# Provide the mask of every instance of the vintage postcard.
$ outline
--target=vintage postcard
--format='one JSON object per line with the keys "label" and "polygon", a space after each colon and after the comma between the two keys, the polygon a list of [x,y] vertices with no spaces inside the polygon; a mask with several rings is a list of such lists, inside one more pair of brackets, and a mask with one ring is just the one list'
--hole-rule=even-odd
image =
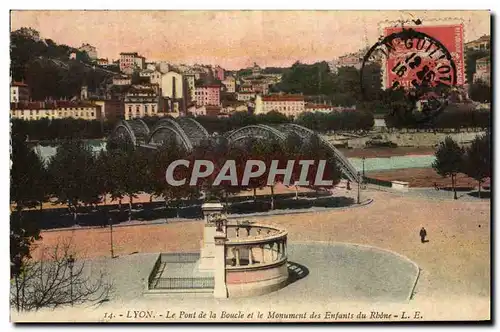
{"label": "vintage postcard", "polygon": [[153,322],[158,323],[219,322],[407,322],[491,320],[491,25],[490,11],[159,11],[47,11],[13,10],[11,14],[10,39],[10,310],[12,322]]}

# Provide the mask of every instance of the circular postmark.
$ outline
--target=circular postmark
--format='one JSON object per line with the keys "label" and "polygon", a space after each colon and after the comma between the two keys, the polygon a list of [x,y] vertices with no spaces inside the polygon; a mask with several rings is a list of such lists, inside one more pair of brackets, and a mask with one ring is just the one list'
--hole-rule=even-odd
{"label": "circular postmark", "polygon": [[402,30],[382,38],[372,46],[364,57],[361,69],[361,90],[364,99],[370,101],[373,95],[367,92],[370,87],[366,84],[367,68],[372,64],[380,65],[383,89],[391,91],[399,90],[404,92],[409,105],[408,110],[420,113],[415,122],[427,122],[437,115],[446,107],[447,102],[443,92],[457,84],[457,72],[455,63],[452,55],[440,41],[422,32],[410,28]]}

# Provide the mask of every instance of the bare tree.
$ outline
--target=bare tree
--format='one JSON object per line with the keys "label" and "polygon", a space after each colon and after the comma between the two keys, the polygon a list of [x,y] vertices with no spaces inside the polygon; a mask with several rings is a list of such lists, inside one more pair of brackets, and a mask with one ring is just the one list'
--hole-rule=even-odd
{"label": "bare tree", "polygon": [[23,264],[21,273],[15,277],[11,286],[11,305],[19,311],[37,310],[43,308],[54,308],[67,305],[88,304],[97,304],[107,301],[113,287],[102,271],[95,273],[86,265],[85,261],[77,259],[75,253],[71,250],[71,246],[69,242],[60,244],[52,248],[48,248],[42,252],[39,260],[29,259]]}

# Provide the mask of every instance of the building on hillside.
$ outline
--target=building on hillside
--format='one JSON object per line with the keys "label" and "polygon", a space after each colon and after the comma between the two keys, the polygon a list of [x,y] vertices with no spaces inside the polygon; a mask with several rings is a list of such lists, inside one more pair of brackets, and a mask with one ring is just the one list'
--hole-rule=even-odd
{"label": "building on hillside", "polygon": [[97,58],[97,48],[87,43],[84,43],[78,50],[81,52],[86,52],[90,59],[92,60],[96,60]]}
{"label": "building on hillside", "polygon": [[254,92],[253,86],[249,83],[244,83],[240,85],[239,90],[241,92]]}
{"label": "building on hillside", "polygon": [[219,66],[215,66],[213,70],[214,76],[217,80],[222,81],[224,81],[225,77],[225,72],[223,68]]}
{"label": "building on hillside", "polygon": [[220,91],[221,89],[219,85],[206,85],[202,86],[196,87],[195,92],[196,102],[197,106],[207,106],[205,105],[220,106]]}
{"label": "building on hillside", "polygon": [[204,106],[195,106],[190,108],[189,111],[192,115],[197,116],[218,116],[221,114],[223,114],[222,109],[220,106],[206,105],[202,105]]}
{"label": "building on hillside", "polygon": [[11,103],[11,117],[28,121],[35,120],[40,120],[44,118],[49,119],[53,119],[72,118],[88,120],[102,120],[101,107],[92,103],[76,101],[63,101],[31,102]]}
{"label": "building on hillside", "polygon": [[168,73],[171,69],[169,64],[168,63],[164,61],[161,61],[157,63],[157,68],[160,72],[164,74]]}
{"label": "building on hillside", "polygon": [[237,92],[237,100],[240,101],[249,101],[256,98],[256,93],[252,92]]}
{"label": "building on hillside", "polygon": [[157,66],[156,63],[152,62],[146,62],[145,66],[145,70],[146,69],[153,71],[157,70]]}
{"label": "building on hillside", "polygon": [[480,50],[490,50],[491,44],[490,36],[488,35],[484,35],[482,36],[476,40],[465,43],[465,49]]}
{"label": "building on hillside", "polygon": [[172,69],[182,74],[191,70],[190,66],[189,66],[185,64],[178,64],[174,66],[176,68]]}
{"label": "building on hillside", "polygon": [[191,102],[195,102],[196,100],[196,89],[195,84],[196,78],[194,74],[184,74],[183,76],[185,80],[186,84],[186,90],[187,88],[186,95],[190,95],[189,96]]}
{"label": "building on hillside", "polygon": [[236,92],[236,79],[232,76],[227,76],[222,82],[222,84],[226,87],[226,91],[230,93],[232,93]]}
{"label": "building on hillside", "polygon": [[151,76],[153,75],[154,71],[149,69],[144,69],[139,72],[139,76],[145,78],[149,78],[151,81]]}
{"label": "building on hillside", "polygon": [[123,52],[121,53],[120,54],[120,71],[124,73],[129,75],[131,74],[136,70],[140,70],[144,69],[145,65],[145,58],[141,56],[136,52]]}
{"label": "building on hillside", "polygon": [[191,68],[191,69],[185,72],[184,75],[194,75],[195,79],[195,80],[199,80],[201,77],[203,73],[198,69],[196,68]]}
{"label": "building on hillside", "polygon": [[285,115],[294,117],[301,113],[305,111],[305,101],[303,95],[271,95],[265,96],[257,95],[255,103],[255,114],[265,114],[271,111],[276,111]]}
{"label": "building on hillside", "polygon": [[121,76],[117,76],[113,77],[112,82],[113,85],[122,86],[131,85],[131,77],[127,76],[119,75]]}
{"label": "building on hillside", "polygon": [[223,102],[221,113],[230,115],[236,112],[248,112],[248,108],[247,103],[243,102]]}
{"label": "building on hillside", "polygon": [[10,88],[10,101],[11,103],[24,102],[29,101],[30,97],[30,93],[28,85],[22,82],[15,82],[15,81],[11,83]]}
{"label": "building on hillside", "polygon": [[252,87],[252,91],[258,94],[267,95],[269,92],[269,84],[263,80],[252,80],[250,83]]}
{"label": "building on hillside", "polygon": [[335,106],[323,104],[319,104],[307,103],[305,106],[305,111],[310,112],[319,112],[328,113],[334,111],[338,110],[337,109]]}
{"label": "building on hillside", "polygon": [[95,98],[90,100],[90,102],[100,107],[101,111],[101,118],[108,121],[114,121],[120,119],[124,119],[124,102],[121,100],[112,100]]}
{"label": "building on hillside", "polygon": [[152,72],[150,76],[150,82],[153,84],[157,84],[161,85],[161,78],[163,74],[158,70],[156,70]]}
{"label": "building on hillside", "polygon": [[183,75],[173,71],[169,71],[168,73],[162,75],[161,80],[160,87],[161,95],[165,103],[164,110],[167,112],[171,112],[176,114],[171,116],[177,116],[185,112],[186,106],[186,99],[185,101],[186,94],[185,92],[187,88],[186,85],[187,84],[183,78]]}
{"label": "building on hillside", "polygon": [[252,74],[253,76],[257,76],[261,74],[262,70],[261,67],[258,66],[257,63],[254,62],[254,64],[252,68],[251,67],[252,71]]}
{"label": "building on hillside", "polygon": [[168,73],[162,75],[161,78],[160,89],[161,87],[161,95],[168,98],[173,99],[180,99],[184,98],[184,87],[183,76],[178,73],[173,71],[169,71]]}
{"label": "building on hillside", "polygon": [[89,94],[88,87],[87,85],[83,85],[81,88],[80,93],[80,100],[87,100],[89,98]]}
{"label": "building on hillside", "polygon": [[162,116],[159,114],[160,106],[160,97],[158,93],[159,87],[155,87],[152,85],[135,85],[130,87],[125,96],[124,103],[124,119],[127,120],[135,118],[141,118],[147,116]]}
{"label": "building on hillside", "polygon": [[107,66],[109,64],[109,60],[104,58],[100,58],[96,59],[96,64],[102,66]]}
{"label": "building on hillside", "polygon": [[481,81],[487,84],[487,85],[491,85],[491,79],[490,81],[491,71],[490,56],[488,56],[476,60],[476,67],[475,72],[473,77],[473,81],[476,82]]}
{"label": "building on hillside", "polygon": [[331,73],[337,73],[339,68],[346,67],[353,67],[359,70],[361,69],[363,61],[363,55],[358,52],[349,54],[339,57],[339,58],[328,63],[329,68]]}

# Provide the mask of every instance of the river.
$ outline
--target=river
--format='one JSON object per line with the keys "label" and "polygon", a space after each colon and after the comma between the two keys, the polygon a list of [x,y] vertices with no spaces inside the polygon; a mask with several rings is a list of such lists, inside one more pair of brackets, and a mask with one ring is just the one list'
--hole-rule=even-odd
{"label": "river", "polygon": [[[370,157],[365,159],[364,168],[366,172],[388,170],[412,168],[427,168],[432,167],[432,164],[435,159],[434,155],[405,155],[403,156],[377,157]],[[57,148],[54,146],[39,146],[34,147],[35,151],[46,161],[57,152]],[[102,141],[92,140],[87,142],[95,153],[97,153],[105,149],[106,143]],[[363,169],[363,162],[362,158],[352,157],[348,159],[360,173]]]}

